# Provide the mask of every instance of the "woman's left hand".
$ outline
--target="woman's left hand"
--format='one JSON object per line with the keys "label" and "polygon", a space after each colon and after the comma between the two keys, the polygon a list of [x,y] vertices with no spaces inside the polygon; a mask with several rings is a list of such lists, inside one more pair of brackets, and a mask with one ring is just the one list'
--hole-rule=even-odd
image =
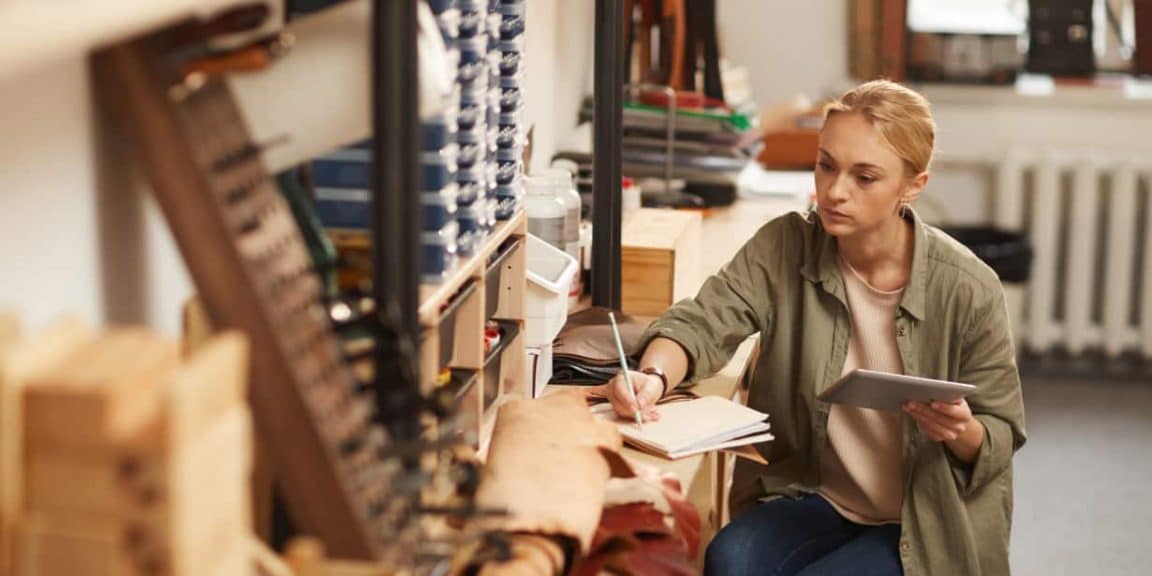
{"label": "woman's left hand", "polygon": [[908,401],[903,404],[904,411],[910,415],[917,423],[921,430],[932,440],[938,442],[954,440],[963,435],[973,420],[972,413],[965,399],[961,399],[953,403],[935,401],[928,403]]}
{"label": "woman's left hand", "polygon": [[974,461],[983,442],[984,429],[979,420],[974,417],[965,399],[952,402],[905,402],[903,408],[916,422],[920,429],[933,441],[945,443],[952,452],[963,461],[970,463]]}

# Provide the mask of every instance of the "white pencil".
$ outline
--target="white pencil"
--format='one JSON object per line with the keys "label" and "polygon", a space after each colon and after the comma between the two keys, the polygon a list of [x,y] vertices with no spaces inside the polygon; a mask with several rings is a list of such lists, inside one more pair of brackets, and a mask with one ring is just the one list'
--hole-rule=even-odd
{"label": "white pencil", "polygon": [[629,369],[618,327],[612,312],[608,313],[619,356],[621,367],[629,392],[636,407],[635,416],[636,423],[638,427],[642,427],[643,421],[635,389],[630,378]]}

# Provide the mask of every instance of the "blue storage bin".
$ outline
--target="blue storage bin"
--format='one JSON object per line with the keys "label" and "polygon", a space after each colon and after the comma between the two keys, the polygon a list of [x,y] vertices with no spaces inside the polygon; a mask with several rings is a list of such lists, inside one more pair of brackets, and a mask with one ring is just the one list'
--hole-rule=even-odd
{"label": "blue storage bin", "polygon": [[475,128],[482,122],[487,123],[487,110],[485,105],[473,104],[461,105],[458,121],[458,126],[461,131],[471,130]]}
{"label": "blue storage bin", "polygon": [[472,129],[459,131],[457,134],[457,140],[461,146],[472,144],[479,144],[484,145],[488,143],[487,133],[488,131],[486,126],[478,126]]}
{"label": "blue storage bin", "polygon": [[521,199],[519,198],[506,197],[506,198],[497,198],[497,206],[495,212],[496,219],[500,221],[507,220],[513,217],[520,206]]}
{"label": "blue storage bin", "polygon": [[485,217],[486,200],[481,200],[466,206],[459,207],[456,217],[461,234],[478,231],[484,229],[488,223]]}
{"label": "blue storage bin", "polygon": [[434,14],[439,15],[448,10],[457,8],[458,5],[457,0],[427,0],[430,8]]}
{"label": "blue storage bin", "polygon": [[421,194],[421,203],[424,215],[423,230],[439,230],[456,220],[458,211],[456,200],[456,191],[455,184],[438,192],[425,192]]}
{"label": "blue storage bin", "polygon": [[526,10],[526,5],[524,0],[499,0],[499,4],[498,9],[500,13],[506,17],[509,16],[515,16],[524,17]]}
{"label": "blue storage bin", "polygon": [[520,88],[503,88],[500,90],[499,109],[501,113],[508,113],[517,112],[522,109],[523,102],[522,93]]}
{"label": "blue storage bin", "polygon": [[469,105],[481,105],[488,107],[490,100],[490,95],[491,89],[486,86],[480,86],[473,84],[460,87],[459,103],[461,107]]}
{"label": "blue storage bin", "polygon": [[457,252],[458,226],[457,222],[452,222],[438,231],[421,232],[422,271],[422,281],[429,283],[438,283],[443,281],[445,275],[455,261],[455,256]]}
{"label": "blue storage bin", "polygon": [[[459,26],[459,38],[473,38],[488,31],[488,13],[470,10],[460,11]],[[487,44],[487,38],[484,43]]]}
{"label": "blue storage bin", "polygon": [[487,35],[478,35],[473,37],[463,38],[459,41],[458,46],[461,53],[461,64],[486,63],[489,51]]}
{"label": "blue storage bin", "polygon": [[466,182],[458,184],[457,206],[466,206],[472,204],[480,198],[486,197],[485,190],[485,186],[479,182]]}
{"label": "blue storage bin", "polygon": [[456,142],[456,136],[458,128],[455,118],[447,114],[441,114],[421,122],[422,146],[425,151],[433,151],[440,150],[451,144]]}
{"label": "blue storage bin", "polygon": [[325,228],[338,228],[364,230],[369,228],[371,224],[371,217],[370,192],[366,189],[354,189],[315,187],[315,212],[318,219]]}
{"label": "blue storage bin", "polygon": [[514,76],[518,74],[522,71],[523,59],[522,52],[518,51],[499,51],[500,58],[498,66],[501,76]]}
{"label": "blue storage bin", "polygon": [[470,168],[474,166],[478,163],[486,161],[486,148],[483,144],[474,143],[460,146],[457,161],[459,168]]}
{"label": "blue storage bin", "polygon": [[515,179],[514,181],[508,184],[500,185],[496,186],[493,197],[497,199],[518,199],[523,197],[525,193],[523,188],[522,179]]}
{"label": "blue storage bin", "polygon": [[485,171],[483,164],[478,164],[470,168],[461,169],[457,172],[456,179],[458,183],[465,184],[473,183],[481,185],[482,189],[486,186],[487,182]]}
{"label": "blue storage bin", "polygon": [[522,15],[515,15],[505,14],[499,27],[499,34],[501,41],[509,41],[522,35],[525,30],[525,22]]}
{"label": "blue storage bin", "polygon": [[442,189],[454,182],[457,169],[455,162],[440,156],[436,153],[424,153],[421,162],[421,169],[423,188],[431,190],[437,190]]}
{"label": "blue storage bin", "polygon": [[522,172],[522,162],[518,159],[511,161],[498,161],[495,181],[497,185],[510,185]]}

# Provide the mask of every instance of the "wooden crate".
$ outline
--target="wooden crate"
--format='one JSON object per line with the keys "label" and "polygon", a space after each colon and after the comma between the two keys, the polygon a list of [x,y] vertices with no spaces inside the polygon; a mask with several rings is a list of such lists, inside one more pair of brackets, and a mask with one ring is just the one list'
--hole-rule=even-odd
{"label": "wooden crate", "polygon": [[696,212],[640,208],[631,212],[622,225],[621,281],[622,311],[627,314],[653,316],[661,314],[673,303],[681,299],[693,296],[697,288],[700,271],[701,227],[702,215]]}

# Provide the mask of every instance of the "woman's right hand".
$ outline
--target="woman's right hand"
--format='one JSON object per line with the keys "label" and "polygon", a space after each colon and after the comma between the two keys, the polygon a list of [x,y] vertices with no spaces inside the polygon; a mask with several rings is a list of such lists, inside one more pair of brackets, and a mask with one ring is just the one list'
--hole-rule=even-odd
{"label": "woman's right hand", "polygon": [[[629,370],[629,376],[636,393],[636,398],[644,421],[658,421],[660,416],[656,404],[663,392],[663,381],[657,376]],[[622,373],[618,373],[607,385],[607,396],[612,406],[618,415],[629,420],[634,419],[637,407],[628,389],[628,385]]]}

